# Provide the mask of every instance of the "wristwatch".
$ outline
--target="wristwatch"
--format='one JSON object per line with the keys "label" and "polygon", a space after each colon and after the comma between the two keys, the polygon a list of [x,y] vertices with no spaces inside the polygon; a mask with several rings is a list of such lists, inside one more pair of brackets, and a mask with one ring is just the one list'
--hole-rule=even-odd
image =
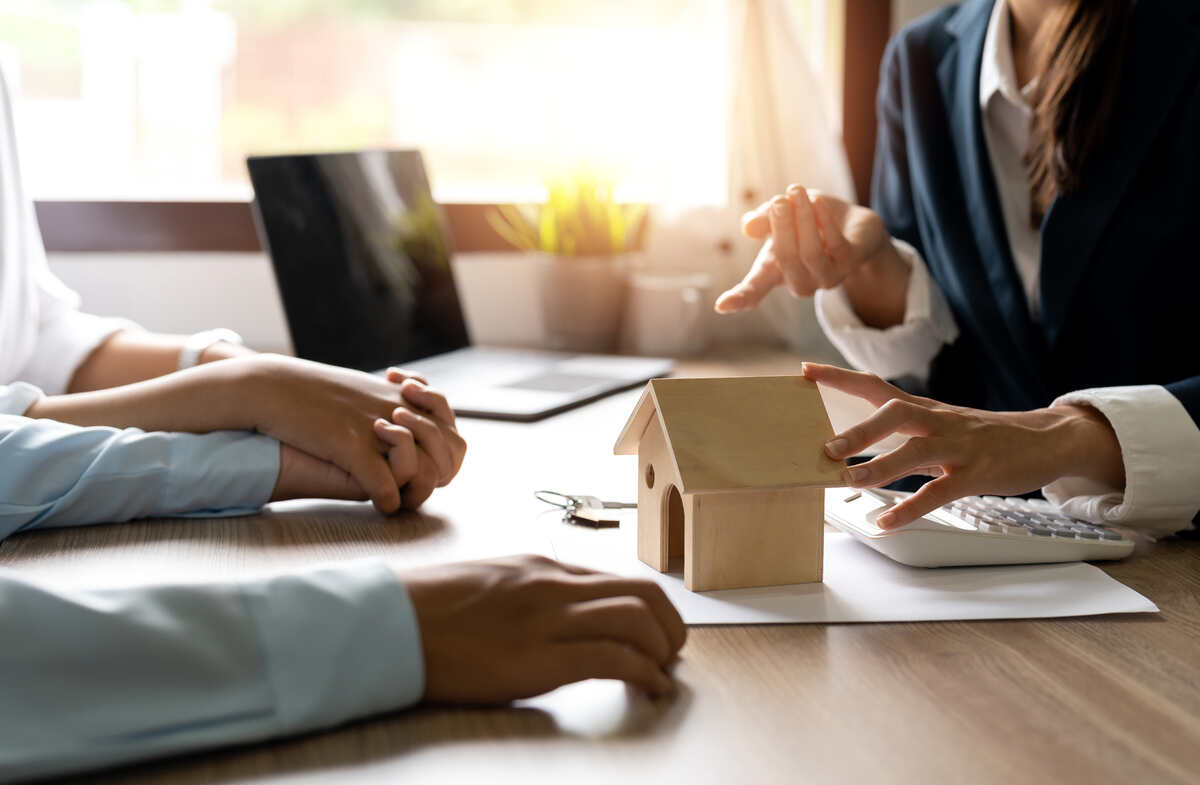
{"label": "wristwatch", "polygon": [[243,345],[244,341],[239,334],[229,329],[219,328],[199,332],[188,337],[185,341],[179,357],[179,370],[195,367],[199,362],[202,354],[209,348],[218,343],[223,342],[235,345]]}

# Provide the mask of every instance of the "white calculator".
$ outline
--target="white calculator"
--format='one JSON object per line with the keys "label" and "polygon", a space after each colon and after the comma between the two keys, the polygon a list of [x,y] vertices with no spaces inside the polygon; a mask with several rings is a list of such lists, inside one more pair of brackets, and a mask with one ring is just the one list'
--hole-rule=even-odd
{"label": "white calculator", "polygon": [[1117,530],[1067,517],[1045,500],[989,496],[967,497],[951,503],[900,529],[884,530],[874,524],[878,515],[909,494],[878,489],[827,488],[824,511],[827,522],[891,559],[907,565],[925,567],[1038,563],[1123,559],[1134,550],[1134,541]]}

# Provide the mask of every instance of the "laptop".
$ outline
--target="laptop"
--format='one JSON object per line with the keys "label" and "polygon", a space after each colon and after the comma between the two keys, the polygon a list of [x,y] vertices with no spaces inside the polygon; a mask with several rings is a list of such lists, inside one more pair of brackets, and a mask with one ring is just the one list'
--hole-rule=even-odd
{"label": "laptop", "polygon": [[373,372],[393,365],[423,373],[461,415],[514,420],[534,420],[665,375],[673,369],[669,359],[579,354],[471,346],[450,263],[452,250],[444,216],[433,198],[421,154],[412,150],[373,150],[341,153],[248,157],[247,165],[255,193],[255,214],[260,237],[271,258],[295,351],[301,358]]}

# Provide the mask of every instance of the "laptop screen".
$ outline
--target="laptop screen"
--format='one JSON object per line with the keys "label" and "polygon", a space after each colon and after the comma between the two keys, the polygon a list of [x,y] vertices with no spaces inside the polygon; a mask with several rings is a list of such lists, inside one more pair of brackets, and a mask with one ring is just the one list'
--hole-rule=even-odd
{"label": "laptop screen", "polygon": [[434,202],[420,152],[375,150],[347,153],[253,157],[246,160],[254,189],[260,234],[272,260],[295,350],[301,358],[365,370],[375,370],[468,346],[468,336],[450,268],[451,250],[443,216]]}

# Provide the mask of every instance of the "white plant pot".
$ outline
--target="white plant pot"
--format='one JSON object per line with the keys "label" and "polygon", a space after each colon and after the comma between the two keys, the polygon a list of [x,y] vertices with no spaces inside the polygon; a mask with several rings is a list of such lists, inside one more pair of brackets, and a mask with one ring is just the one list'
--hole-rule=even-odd
{"label": "white plant pot", "polygon": [[598,257],[566,257],[544,253],[539,260],[539,280],[547,347],[554,350],[603,353],[616,351],[627,296],[628,282],[628,264],[625,255]]}

